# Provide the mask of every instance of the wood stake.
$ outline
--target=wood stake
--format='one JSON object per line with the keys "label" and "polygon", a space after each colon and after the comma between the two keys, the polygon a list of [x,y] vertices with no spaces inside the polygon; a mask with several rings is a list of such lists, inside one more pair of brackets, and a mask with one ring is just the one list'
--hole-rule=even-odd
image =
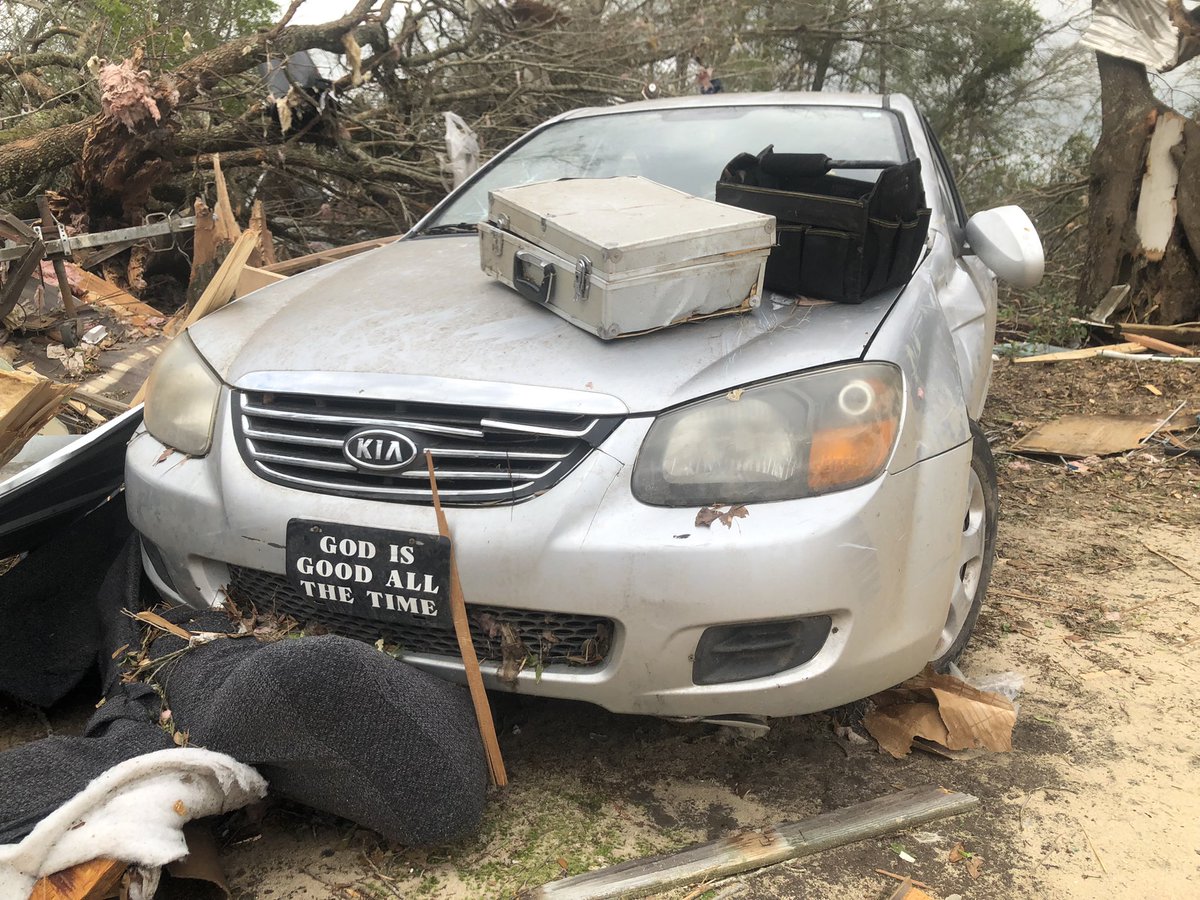
{"label": "wood stake", "polygon": [[[452,543],[450,558],[450,598],[453,621],[481,736],[488,762],[492,783],[503,788],[507,783],[507,777],[486,692],[483,683],[479,664],[471,636],[460,579],[457,571],[456,554]],[[426,449],[426,459],[431,485],[432,497],[440,534],[447,539],[451,538],[447,519],[442,508],[438,491],[432,453]]]}

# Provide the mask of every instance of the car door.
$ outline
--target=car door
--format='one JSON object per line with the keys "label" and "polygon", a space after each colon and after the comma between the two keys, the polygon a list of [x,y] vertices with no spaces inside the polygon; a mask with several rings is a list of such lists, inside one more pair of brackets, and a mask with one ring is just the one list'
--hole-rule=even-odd
{"label": "car door", "polygon": [[938,298],[950,329],[959,366],[962,385],[970,417],[977,420],[982,412],[990,380],[997,311],[997,285],[995,276],[970,250],[965,238],[967,217],[965,208],[941,147],[927,121],[922,117],[924,134],[933,152],[935,173],[954,251],[954,266],[948,277],[938,287]]}

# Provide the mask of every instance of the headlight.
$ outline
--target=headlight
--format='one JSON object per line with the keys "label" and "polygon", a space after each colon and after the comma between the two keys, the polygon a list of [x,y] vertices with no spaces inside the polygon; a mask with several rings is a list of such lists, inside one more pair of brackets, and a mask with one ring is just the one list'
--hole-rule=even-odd
{"label": "headlight", "polygon": [[185,332],[167,345],[149,376],[144,409],[145,427],[156,439],[170,447],[193,456],[203,456],[210,450],[214,420],[222,383],[203,360]]}
{"label": "headlight", "polygon": [[903,392],[901,372],[885,362],[845,366],[733,391],[659,416],[646,436],[633,471],[632,488],[636,499],[655,506],[682,506],[787,500],[842,490],[863,484],[880,475],[889,458],[899,431]]}

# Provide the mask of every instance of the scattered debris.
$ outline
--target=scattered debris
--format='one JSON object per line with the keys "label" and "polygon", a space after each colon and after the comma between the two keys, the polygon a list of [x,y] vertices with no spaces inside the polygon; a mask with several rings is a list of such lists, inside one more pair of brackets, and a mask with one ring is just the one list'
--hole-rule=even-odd
{"label": "scattered debris", "polygon": [[928,741],[952,751],[984,749],[1006,753],[1012,750],[1011,736],[1017,713],[1011,700],[999,693],[981,690],[952,675],[937,674],[927,667],[925,671],[895,688],[872,697],[873,707],[864,718],[863,725],[883,750],[898,759],[908,756],[917,738]]}

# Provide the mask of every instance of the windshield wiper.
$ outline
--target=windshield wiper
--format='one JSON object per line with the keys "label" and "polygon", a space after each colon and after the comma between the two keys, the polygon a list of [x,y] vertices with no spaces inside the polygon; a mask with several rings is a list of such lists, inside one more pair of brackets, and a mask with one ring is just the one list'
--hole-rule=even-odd
{"label": "windshield wiper", "polygon": [[467,223],[453,223],[437,225],[424,229],[418,234],[422,235],[437,235],[474,233],[477,229],[475,223]]}

